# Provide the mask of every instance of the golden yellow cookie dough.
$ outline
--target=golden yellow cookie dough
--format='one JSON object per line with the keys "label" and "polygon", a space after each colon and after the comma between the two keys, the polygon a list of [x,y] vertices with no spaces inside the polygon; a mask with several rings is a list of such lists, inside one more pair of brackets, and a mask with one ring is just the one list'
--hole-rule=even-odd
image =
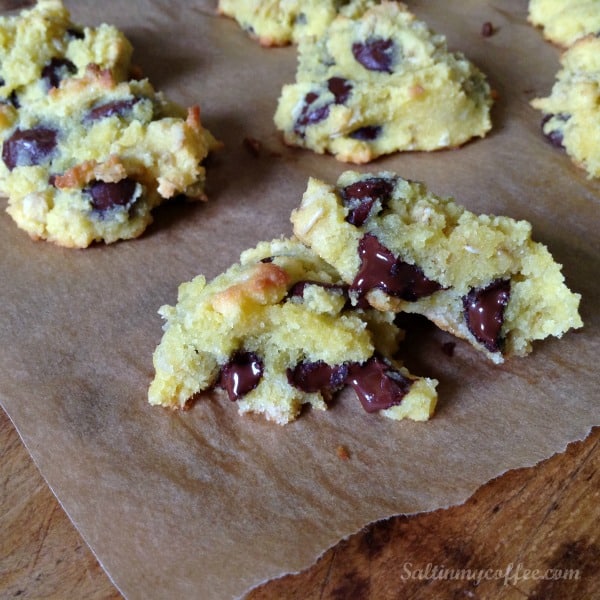
{"label": "golden yellow cookie dough", "polygon": [[534,25],[541,28],[546,39],[556,44],[566,47],[570,46],[578,39],[590,34],[600,34],[600,0],[529,0],[529,21]]}
{"label": "golden yellow cookie dough", "polygon": [[581,296],[570,291],[565,284],[560,265],[555,262],[546,247],[531,240],[531,224],[502,216],[473,214],[450,199],[439,197],[428,191],[423,184],[406,180],[391,172],[368,174],[346,171],[334,186],[311,177],[299,208],[292,213],[293,233],[324,260],[338,270],[343,280],[350,285],[350,295],[356,303],[367,302],[376,309],[420,313],[444,329],[469,341],[497,364],[507,356],[529,353],[532,341],[552,336],[561,337],[568,329],[583,326],[577,310]]}
{"label": "golden yellow cookie dough", "polygon": [[490,112],[492,101],[490,88],[484,75],[460,53],[449,53],[443,36],[434,33],[398,2],[382,2],[354,15],[339,14],[320,38],[304,38],[298,43],[299,62],[295,83],[283,86],[274,119],[277,128],[281,130],[286,143],[310,149],[318,153],[331,153],[340,161],[366,163],[381,155],[399,151],[423,150],[428,151],[458,146],[475,137],[484,137],[491,127]]}
{"label": "golden yellow cookie dough", "polygon": [[542,129],[544,134],[555,146],[564,148],[574,163],[586,170],[591,177],[600,177],[600,37],[588,36],[579,40],[561,56],[562,69],[557,74],[556,81],[549,96],[532,100],[531,105],[543,113]]}
{"label": "golden yellow cookie dough", "polygon": [[351,309],[337,273],[297,240],[277,239],[244,252],[239,262],[211,281],[200,275],[180,286],[176,306],[163,306],[159,312],[165,318],[164,335],[154,354],[155,377],[149,389],[150,404],[181,409],[200,392],[222,387],[241,413],[256,413],[282,425],[296,418],[305,404],[324,411],[331,396],[354,377],[360,389],[364,370],[377,366],[392,373],[385,381],[398,391],[393,403],[376,404],[382,399],[375,397],[369,405],[369,412],[378,412],[392,419],[426,420],[432,415],[436,404],[435,380],[414,378],[393,357],[402,333],[393,323],[393,314]]}

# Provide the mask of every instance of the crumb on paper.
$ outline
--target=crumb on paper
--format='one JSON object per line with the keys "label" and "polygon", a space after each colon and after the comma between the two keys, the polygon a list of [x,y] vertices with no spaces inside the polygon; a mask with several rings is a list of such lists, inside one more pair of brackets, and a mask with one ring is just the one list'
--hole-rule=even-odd
{"label": "crumb on paper", "polygon": [[350,459],[350,453],[347,447],[343,445],[338,445],[336,449],[336,453],[339,459],[343,460],[345,461]]}
{"label": "crumb on paper", "polygon": [[495,29],[493,25],[490,21],[487,21],[483,23],[481,31],[481,35],[484,37],[490,37],[495,33]]}
{"label": "crumb on paper", "polygon": [[260,155],[261,147],[262,145],[260,141],[255,138],[247,136],[243,140],[243,146],[252,156],[257,157]]}

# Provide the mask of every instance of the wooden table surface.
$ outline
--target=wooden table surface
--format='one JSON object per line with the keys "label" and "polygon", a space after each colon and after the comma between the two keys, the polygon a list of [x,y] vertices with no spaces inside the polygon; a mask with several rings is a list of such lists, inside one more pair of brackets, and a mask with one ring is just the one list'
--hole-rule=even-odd
{"label": "wooden table surface", "polygon": [[[600,597],[600,428],[596,427],[585,441],[571,444],[566,451],[533,467],[511,471],[481,487],[464,505],[425,514],[393,518],[368,527],[325,553],[317,563],[303,573],[267,583],[249,594],[247,600],[299,599],[306,600],[365,600],[470,598],[475,599],[535,599],[586,600]],[[0,411],[0,598],[116,599],[121,597],[61,508],[34,465],[5,412]]]}

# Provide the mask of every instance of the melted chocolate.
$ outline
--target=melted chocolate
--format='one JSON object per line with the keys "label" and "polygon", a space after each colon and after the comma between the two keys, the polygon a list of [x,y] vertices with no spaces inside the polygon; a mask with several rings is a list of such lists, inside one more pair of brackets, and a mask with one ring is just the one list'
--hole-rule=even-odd
{"label": "melted chocolate", "polygon": [[3,143],[2,152],[2,159],[11,172],[15,167],[38,165],[50,158],[56,147],[56,142],[57,132],[53,129],[42,127],[26,130],[17,130]]}
{"label": "melted chocolate", "polygon": [[125,206],[130,203],[133,198],[136,187],[136,183],[133,179],[125,178],[117,182],[105,182],[97,180],[92,181],[85,191],[89,193],[92,199],[92,206],[94,210],[102,212],[117,206]]}
{"label": "melted chocolate", "polygon": [[355,363],[350,366],[346,383],[352,386],[366,412],[370,413],[386,409],[399,404],[410,389],[412,381],[404,376],[381,357],[374,356],[366,362],[362,364]]}
{"label": "melted chocolate", "polygon": [[498,352],[502,350],[503,341],[499,335],[504,321],[504,315],[505,309],[510,299],[510,280],[497,279],[485,288],[472,289],[463,299],[464,314],[468,328],[475,338],[487,349],[491,352]]}
{"label": "melted chocolate", "polygon": [[58,88],[62,79],[76,73],[77,69],[75,65],[70,60],[63,58],[52,58],[47,65],[44,66],[41,73],[41,78],[45,83],[47,89]]}
{"label": "melted chocolate", "polygon": [[394,184],[393,180],[381,178],[371,178],[358,181],[342,189],[341,192],[342,201],[349,209],[346,221],[358,227],[362,225],[370,215],[371,210],[376,200],[379,200],[383,208],[385,207],[393,190]]}
{"label": "melted chocolate", "polygon": [[135,104],[140,100],[136,98],[129,98],[131,99],[115,101],[100,105],[93,108],[88,112],[85,118],[85,122],[91,122],[106,118],[113,116],[123,116],[132,109]]}
{"label": "melted chocolate", "polygon": [[365,126],[357,129],[350,133],[348,137],[361,141],[372,141],[376,139],[380,136],[382,130],[382,126],[372,125],[370,126]]}
{"label": "melted chocolate", "polygon": [[232,357],[221,369],[218,385],[225,389],[231,401],[235,401],[239,399],[255,388],[259,383],[263,373],[263,364],[261,360],[254,352],[238,351]]}
{"label": "melted chocolate", "polygon": [[343,387],[348,373],[348,368],[345,364],[332,366],[322,361],[315,362],[301,362],[293,368],[287,369],[287,375],[289,383],[295,387],[307,393],[313,393],[320,392],[325,395],[329,395],[333,392]]}
{"label": "melted chocolate", "polygon": [[372,234],[367,234],[360,240],[358,249],[361,262],[360,268],[353,282],[350,287],[350,291],[357,293],[360,298],[371,290],[377,288],[392,296],[398,297],[407,301],[414,301],[432,294],[443,288],[440,284],[427,278],[419,267],[407,263],[396,257]]}
{"label": "melted chocolate", "polygon": [[355,59],[368,70],[391,73],[395,57],[395,45],[392,39],[374,38],[369,38],[364,43],[360,42],[355,42],[352,46],[352,52]]}

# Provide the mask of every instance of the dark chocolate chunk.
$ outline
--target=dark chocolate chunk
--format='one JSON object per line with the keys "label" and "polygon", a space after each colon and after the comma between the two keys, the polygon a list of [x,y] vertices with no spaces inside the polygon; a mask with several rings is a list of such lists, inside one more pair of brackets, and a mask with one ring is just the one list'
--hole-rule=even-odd
{"label": "dark chocolate chunk", "polygon": [[547,122],[551,119],[555,117],[560,121],[565,122],[570,119],[570,115],[561,113],[555,115],[551,114],[545,115],[542,120],[541,125],[543,135],[547,138],[550,143],[557,148],[564,149],[563,140],[563,135],[561,131],[557,129],[547,132],[544,131],[544,127]]}
{"label": "dark chocolate chunk", "polygon": [[43,67],[41,74],[41,78],[45,83],[47,89],[58,88],[62,79],[76,73],[78,68],[69,60],[65,58],[52,58],[48,64]]}
{"label": "dark chocolate chunk", "polygon": [[92,199],[92,206],[94,210],[102,212],[118,206],[126,206],[132,201],[136,187],[136,181],[129,178],[124,178],[117,182],[106,182],[98,180],[93,180],[85,190],[89,193]]}
{"label": "dark chocolate chunk", "polygon": [[254,389],[259,383],[263,373],[263,364],[261,360],[254,352],[238,351],[232,357],[221,369],[218,385],[226,391],[231,401],[236,401]]}
{"label": "dark chocolate chunk", "polygon": [[353,131],[349,135],[349,137],[360,141],[372,141],[376,139],[380,136],[383,127],[376,125],[371,125],[359,128]]}
{"label": "dark chocolate chunk", "polygon": [[394,181],[389,179],[379,178],[370,178],[358,181],[340,190],[343,203],[349,210],[346,221],[358,227],[362,225],[370,215],[373,204],[378,200],[384,208],[390,197],[394,187]]}
{"label": "dark chocolate chunk", "polygon": [[399,404],[410,389],[413,382],[379,356],[374,356],[363,364],[355,363],[350,366],[346,383],[353,387],[365,411],[370,413],[386,409]]}
{"label": "dark chocolate chunk", "polygon": [[[12,90],[8,97],[0,97],[0,104],[9,104],[16,108],[20,108],[20,103],[18,95],[16,90]],[[4,85],[1,82],[0,85]]]}
{"label": "dark chocolate chunk", "polygon": [[315,92],[309,92],[304,99],[304,105],[301,112],[296,121],[294,127],[295,132],[300,135],[304,135],[305,128],[309,125],[319,122],[327,118],[329,111],[329,104],[325,104],[311,110],[311,106],[319,97]]}
{"label": "dark chocolate chunk", "polygon": [[440,284],[427,278],[418,266],[409,264],[394,256],[392,252],[380,243],[376,236],[372,234],[366,234],[359,242],[358,250],[361,261],[360,269],[350,287],[350,291],[357,293],[360,298],[371,290],[377,288],[392,296],[398,297],[407,301],[414,301],[432,294],[443,288]]}
{"label": "dark chocolate chunk", "polygon": [[56,147],[56,142],[57,132],[53,129],[42,127],[38,127],[27,130],[17,130],[3,143],[2,152],[2,158],[8,169],[12,171],[15,167],[39,165],[50,158]]}
{"label": "dark chocolate chunk", "polygon": [[503,343],[500,333],[504,320],[505,309],[510,299],[510,280],[497,279],[485,288],[472,289],[463,299],[464,314],[468,328],[475,338],[487,349],[491,352],[501,352]]}
{"label": "dark chocolate chunk", "polygon": [[[320,96],[314,92],[309,92],[304,99],[304,105],[301,112],[294,125],[294,131],[300,135],[304,135],[305,129],[308,125],[320,122],[328,117],[330,110],[331,102],[327,102],[315,108],[311,107]],[[334,95],[334,104],[343,104],[347,99],[352,89],[352,84],[345,79],[340,77],[332,77],[327,82],[328,90]]]}
{"label": "dark chocolate chunk", "polygon": [[333,77],[328,80],[328,89],[334,96],[336,104],[341,104],[345,103],[349,96],[353,86],[349,81],[343,78],[339,77]]}
{"label": "dark chocolate chunk", "polygon": [[113,116],[123,116],[132,109],[135,104],[139,101],[139,98],[130,98],[130,99],[114,101],[99,105],[91,109],[87,114],[84,120],[86,122],[91,122],[106,118]]}
{"label": "dark chocolate chunk", "polygon": [[348,372],[348,368],[345,364],[332,366],[322,361],[315,362],[301,362],[293,368],[287,369],[287,375],[289,383],[295,387],[307,393],[321,392],[325,395],[329,395],[343,386]]}
{"label": "dark chocolate chunk", "polygon": [[352,46],[352,52],[355,59],[368,70],[391,73],[395,58],[395,45],[393,40],[375,37],[367,39],[365,42],[355,42]]}

